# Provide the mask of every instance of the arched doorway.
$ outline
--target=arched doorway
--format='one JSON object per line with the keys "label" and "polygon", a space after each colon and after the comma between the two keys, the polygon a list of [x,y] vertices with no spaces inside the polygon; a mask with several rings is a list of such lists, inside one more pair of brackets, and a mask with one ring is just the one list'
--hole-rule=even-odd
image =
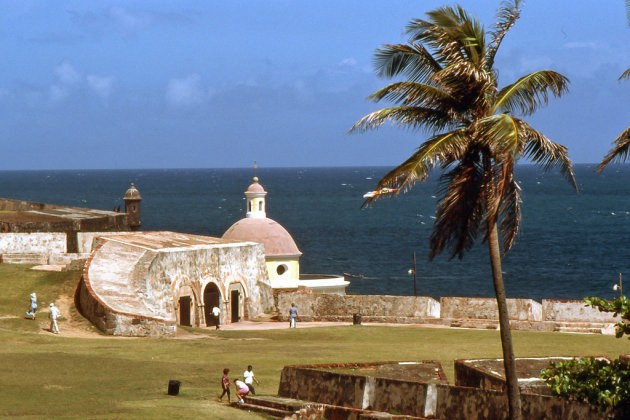
{"label": "arched doorway", "polygon": [[235,323],[240,321],[240,313],[239,309],[240,305],[240,294],[238,290],[231,290],[230,300],[231,302],[231,322]]}
{"label": "arched doorway", "polygon": [[179,317],[180,321],[179,324],[185,326],[192,326],[191,321],[191,312],[192,300],[190,296],[183,296],[179,298],[179,311],[180,309]]}
{"label": "arched doorway", "polygon": [[217,320],[212,313],[212,308],[216,306],[220,308],[220,292],[216,284],[211,282],[206,285],[204,292],[204,311],[206,326],[213,326],[217,325]]}

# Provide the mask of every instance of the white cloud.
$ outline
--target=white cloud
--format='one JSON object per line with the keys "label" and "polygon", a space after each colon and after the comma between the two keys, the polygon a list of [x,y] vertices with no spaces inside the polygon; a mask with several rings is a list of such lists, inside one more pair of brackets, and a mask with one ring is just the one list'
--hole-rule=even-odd
{"label": "white cloud", "polygon": [[75,84],[81,81],[82,76],[69,61],[65,60],[62,63],[55,67],[55,73],[61,83],[68,85]]}
{"label": "white cloud", "polygon": [[133,30],[147,26],[151,23],[151,17],[148,13],[133,12],[122,7],[117,6],[111,8],[109,11],[109,17],[118,25],[126,30]]}
{"label": "white cloud", "polygon": [[50,100],[53,102],[58,102],[62,101],[68,97],[69,93],[68,89],[66,87],[55,84],[49,87],[48,95]]}
{"label": "white cloud", "polygon": [[347,59],[343,59],[339,64],[339,66],[344,67],[354,67],[358,64],[357,63],[356,59],[352,58],[345,58]]}
{"label": "white cloud", "polygon": [[210,92],[203,87],[200,76],[197,74],[192,74],[186,77],[178,79],[171,79],[168,83],[166,91],[166,99],[169,104],[173,106],[188,106],[202,103],[206,99],[210,96]]}
{"label": "white cloud", "polygon": [[94,75],[88,75],[87,78],[88,87],[95,93],[103,99],[107,99],[110,95],[113,87],[114,79],[113,77],[102,77]]}

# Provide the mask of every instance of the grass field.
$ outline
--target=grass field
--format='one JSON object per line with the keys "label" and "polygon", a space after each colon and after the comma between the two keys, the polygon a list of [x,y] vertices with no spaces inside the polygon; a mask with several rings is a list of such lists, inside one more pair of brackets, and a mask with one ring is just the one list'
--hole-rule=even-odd
{"label": "grass field", "polygon": [[[23,266],[0,264],[0,413],[2,417],[42,418],[47,417],[77,419],[89,418],[152,419],[200,416],[219,419],[261,418],[217,402],[221,372],[224,367],[231,368],[231,376],[241,375],[248,364],[252,364],[261,385],[257,387],[258,394],[274,395],[277,391],[283,365],[337,362],[357,362],[434,359],[441,361],[449,379],[453,379],[452,360],[460,358],[501,357],[498,331],[372,326],[348,326],[260,331],[222,331],[187,328],[181,338],[115,338],[101,335],[72,308],[61,306],[65,318],[59,324],[61,335],[54,335],[47,331],[46,306],[51,300],[68,302],[81,273],[56,273],[33,271]],[[516,356],[579,355],[604,355],[615,357],[628,351],[628,341],[609,336],[551,333],[513,332]],[[23,317],[29,302],[29,293],[37,291],[41,311],[36,322]],[[182,381],[180,394],[174,398],[165,394],[169,378]]]}

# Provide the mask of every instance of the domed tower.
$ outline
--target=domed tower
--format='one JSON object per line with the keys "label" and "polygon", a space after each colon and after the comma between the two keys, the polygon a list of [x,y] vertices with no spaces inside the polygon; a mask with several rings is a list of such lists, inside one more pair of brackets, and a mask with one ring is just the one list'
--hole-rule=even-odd
{"label": "domed tower", "polygon": [[244,193],[247,199],[247,209],[246,218],[258,218],[262,219],[266,218],[265,201],[265,197],[267,193],[264,189],[259,183],[259,179],[257,177],[253,177],[253,182]]}
{"label": "domed tower", "polygon": [[261,243],[265,245],[265,258],[270,281],[273,288],[297,288],[300,275],[299,264],[300,251],[288,231],[278,223],[266,216],[266,207],[265,198],[267,193],[259,182],[258,178],[254,177],[253,182],[245,192],[247,203],[247,210],[246,217],[236,222],[224,233],[223,238],[228,239]]}
{"label": "domed tower", "polygon": [[130,188],[127,190],[123,199],[125,203],[125,211],[127,214],[127,224],[132,231],[138,230],[141,226],[141,220],[140,203],[142,199],[138,189],[135,187],[134,183],[131,183]]}

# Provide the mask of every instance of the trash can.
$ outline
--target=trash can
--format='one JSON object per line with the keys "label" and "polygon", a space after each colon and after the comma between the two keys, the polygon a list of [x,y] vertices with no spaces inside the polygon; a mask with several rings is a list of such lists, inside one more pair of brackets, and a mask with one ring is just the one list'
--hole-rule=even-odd
{"label": "trash can", "polygon": [[354,314],[353,315],[353,325],[360,325],[361,323],[361,314],[357,313],[356,313]]}
{"label": "trash can", "polygon": [[181,383],[180,381],[171,379],[170,381],[169,379],[168,390],[168,395],[176,396],[179,392],[179,390]]}

